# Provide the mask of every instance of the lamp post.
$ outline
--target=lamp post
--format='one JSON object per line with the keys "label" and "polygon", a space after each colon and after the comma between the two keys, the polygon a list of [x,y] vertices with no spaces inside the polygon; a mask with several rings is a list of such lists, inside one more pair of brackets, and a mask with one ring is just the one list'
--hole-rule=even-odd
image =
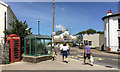
{"label": "lamp post", "polygon": [[71,31],[72,27],[70,25],[70,33],[71,35]]}
{"label": "lamp post", "polygon": [[38,33],[40,36],[39,27],[39,23],[40,21],[38,17]]}

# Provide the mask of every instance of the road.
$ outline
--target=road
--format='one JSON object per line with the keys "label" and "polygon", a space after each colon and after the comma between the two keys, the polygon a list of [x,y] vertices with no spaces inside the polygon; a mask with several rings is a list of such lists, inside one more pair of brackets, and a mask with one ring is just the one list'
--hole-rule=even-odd
{"label": "road", "polygon": [[[92,55],[94,59],[94,64],[100,65],[111,68],[118,68],[119,67],[120,69],[119,64],[120,66],[120,57],[117,56],[119,55],[110,54],[108,53],[104,53],[100,51],[94,50],[92,53]],[[84,60],[84,56],[83,51],[79,51],[81,50],[76,47],[72,47],[74,48],[71,48],[69,58],[75,59],[76,60],[83,61]],[[58,47],[57,49],[56,47],[57,51],[59,51]],[[89,62],[89,60],[85,60],[88,62]]]}
{"label": "road", "polygon": [[[120,57],[112,55],[103,54],[99,53],[95,53],[95,50],[92,54],[92,55],[94,58],[94,64],[102,65],[103,66],[111,68],[113,67],[114,68],[118,68],[119,67],[118,64],[120,64]],[[72,52],[77,50],[73,50],[77,48],[72,48],[74,49],[70,48],[72,49],[71,52],[70,56],[68,57],[78,60],[83,61],[84,60],[83,55],[83,51],[81,52]],[[89,62],[88,59],[87,62]],[[98,50],[97,52],[99,52]]]}

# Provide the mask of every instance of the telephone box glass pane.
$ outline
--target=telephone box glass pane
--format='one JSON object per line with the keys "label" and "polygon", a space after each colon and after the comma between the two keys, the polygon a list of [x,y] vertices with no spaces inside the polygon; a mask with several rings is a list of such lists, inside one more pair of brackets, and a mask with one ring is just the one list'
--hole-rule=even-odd
{"label": "telephone box glass pane", "polygon": [[19,57],[19,41],[18,40],[14,40],[14,59],[18,59]]}

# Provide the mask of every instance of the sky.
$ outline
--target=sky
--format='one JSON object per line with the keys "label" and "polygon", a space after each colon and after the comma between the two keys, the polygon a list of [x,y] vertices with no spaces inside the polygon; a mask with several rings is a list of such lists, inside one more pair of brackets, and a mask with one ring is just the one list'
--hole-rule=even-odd
{"label": "sky", "polygon": [[[64,30],[68,29],[71,34],[73,35],[81,31],[86,30],[91,28],[97,31],[104,31],[104,21],[102,21],[102,17],[106,16],[108,11],[109,10],[110,10],[114,13],[118,12],[118,3],[116,2],[55,2],[55,22],[54,29],[55,31]],[[49,37],[52,33],[53,14],[53,9],[52,4],[53,6],[52,2],[7,2],[5,3],[9,4],[14,13],[18,19],[18,20],[23,21],[25,21],[26,19],[29,28],[33,28],[32,29],[33,34],[38,34],[38,17],[40,20],[40,34],[45,35],[49,35]]]}

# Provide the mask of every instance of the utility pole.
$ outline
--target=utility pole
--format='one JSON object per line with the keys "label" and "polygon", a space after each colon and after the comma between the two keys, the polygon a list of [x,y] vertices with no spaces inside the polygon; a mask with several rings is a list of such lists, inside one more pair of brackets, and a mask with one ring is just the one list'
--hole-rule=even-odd
{"label": "utility pole", "polygon": [[5,11],[5,15],[4,22],[5,20],[4,26],[4,30],[5,34],[4,38],[4,42],[6,45],[6,13]]}
{"label": "utility pole", "polygon": [[54,31],[54,9],[55,7],[54,0],[53,1],[53,33]]}
{"label": "utility pole", "polygon": [[53,1],[53,27],[52,38],[53,42],[52,43],[54,49],[54,43],[55,45],[54,40],[54,9],[55,7],[54,0]]}

